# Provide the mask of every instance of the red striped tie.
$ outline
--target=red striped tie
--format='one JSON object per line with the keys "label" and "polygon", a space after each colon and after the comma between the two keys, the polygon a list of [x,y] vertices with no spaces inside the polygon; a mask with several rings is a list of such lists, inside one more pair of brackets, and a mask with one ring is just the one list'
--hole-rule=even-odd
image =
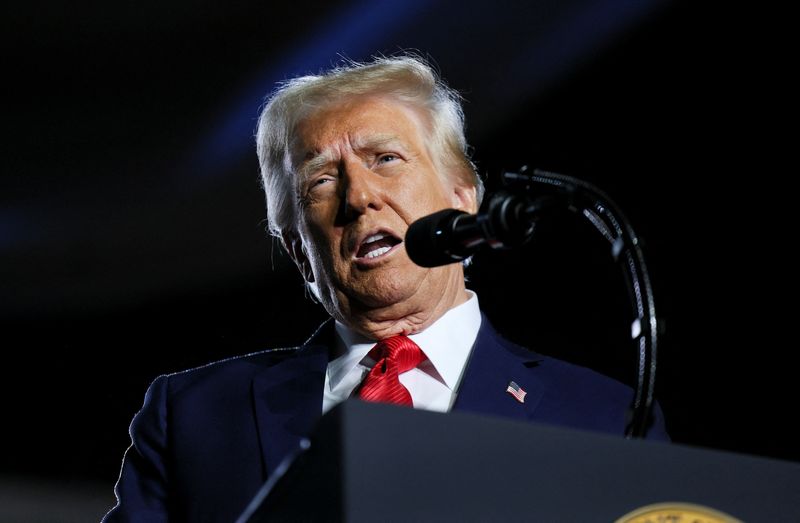
{"label": "red striped tie", "polygon": [[410,393],[399,381],[399,374],[414,368],[426,358],[419,347],[406,336],[399,335],[379,341],[371,350],[369,354],[377,362],[364,381],[357,396],[366,401],[388,403],[409,406],[413,405]]}

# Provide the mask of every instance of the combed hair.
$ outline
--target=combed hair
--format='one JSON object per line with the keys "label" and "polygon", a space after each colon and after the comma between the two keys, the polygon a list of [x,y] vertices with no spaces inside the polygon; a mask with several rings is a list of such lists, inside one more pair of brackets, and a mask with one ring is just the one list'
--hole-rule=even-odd
{"label": "combed hair", "polygon": [[418,56],[406,55],[393,57],[379,57],[368,63],[349,62],[322,74],[298,77],[282,83],[269,98],[260,115],[256,134],[257,150],[266,200],[269,231],[279,237],[283,231],[293,228],[297,202],[295,194],[295,178],[291,164],[290,147],[296,126],[313,111],[339,103],[349,98],[370,95],[387,95],[413,107],[420,108],[428,118],[431,132],[431,153],[441,172],[455,172],[465,181],[475,186],[479,203],[483,195],[483,184],[470,159],[464,129],[464,117],[460,95],[445,85],[430,66]]}

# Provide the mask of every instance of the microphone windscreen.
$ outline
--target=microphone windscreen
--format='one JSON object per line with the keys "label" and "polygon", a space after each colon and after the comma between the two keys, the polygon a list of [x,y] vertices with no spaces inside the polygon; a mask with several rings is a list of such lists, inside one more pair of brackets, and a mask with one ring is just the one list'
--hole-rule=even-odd
{"label": "microphone windscreen", "polygon": [[458,217],[467,213],[454,209],[445,209],[419,219],[411,224],[405,235],[405,247],[410,259],[419,266],[430,268],[457,262],[463,259],[451,254],[453,249],[452,242],[457,241],[453,234],[453,224]]}

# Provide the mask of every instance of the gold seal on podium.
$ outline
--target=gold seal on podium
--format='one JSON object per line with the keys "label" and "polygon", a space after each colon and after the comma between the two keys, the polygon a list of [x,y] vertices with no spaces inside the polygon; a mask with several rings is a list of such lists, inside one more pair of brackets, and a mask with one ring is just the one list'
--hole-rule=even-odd
{"label": "gold seal on podium", "polygon": [[639,508],[618,519],[615,523],[743,523],[742,521],[722,512],[701,505],[686,503],[670,502],[649,505]]}

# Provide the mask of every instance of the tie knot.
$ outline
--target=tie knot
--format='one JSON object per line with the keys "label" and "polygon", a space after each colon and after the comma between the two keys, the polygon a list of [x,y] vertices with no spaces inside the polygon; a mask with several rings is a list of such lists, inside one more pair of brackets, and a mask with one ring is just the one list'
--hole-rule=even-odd
{"label": "tie knot", "polygon": [[414,341],[403,335],[397,335],[380,341],[370,350],[370,356],[377,362],[384,358],[391,360],[397,365],[399,374],[405,372],[414,368],[423,361],[425,357],[418,345]]}

